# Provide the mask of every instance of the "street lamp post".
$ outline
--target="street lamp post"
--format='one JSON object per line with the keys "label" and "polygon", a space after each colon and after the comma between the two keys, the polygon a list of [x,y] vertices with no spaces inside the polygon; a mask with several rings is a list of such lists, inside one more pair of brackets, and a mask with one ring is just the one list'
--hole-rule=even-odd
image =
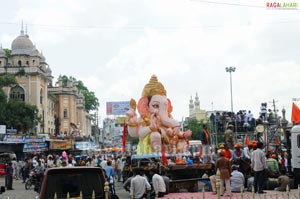
{"label": "street lamp post", "polygon": [[230,86],[231,100],[231,111],[233,114],[233,104],[232,89],[232,74],[230,73],[235,72],[235,70],[236,68],[231,66],[229,67],[224,68],[226,69],[226,72],[229,72],[230,76]]}
{"label": "street lamp post", "polygon": [[[228,67],[225,68],[226,72],[229,72],[230,76],[230,86],[231,102],[231,117],[233,117],[233,103],[232,88],[232,72],[236,72],[235,71],[236,68],[232,66]],[[237,122],[235,118],[235,138],[237,141]]]}

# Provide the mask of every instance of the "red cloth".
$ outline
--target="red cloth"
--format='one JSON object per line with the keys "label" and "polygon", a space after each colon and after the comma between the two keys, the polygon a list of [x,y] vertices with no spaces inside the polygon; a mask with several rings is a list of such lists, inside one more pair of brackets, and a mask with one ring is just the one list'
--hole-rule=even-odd
{"label": "red cloth", "polygon": [[162,145],[161,149],[162,157],[162,161],[164,165],[168,165],[168,162],[166,157],[165,150],[164,146]]}
{"label": "red cloth", "polygon": [[198,147],[200,148],[199,151],[199,157],[202,158],[203,152],[203,147],[202,146]]}
{"label": "red cloth", "polygon": [[250,143],[248,136],[247,134],[245,137],[245,145],[247,145],[247,147]]}
{"label": "red cloth", "polygon": [[123,152],[125,152],[126,148],[126,141],[127,133],[126,122],[124,119],[123,133],[122,148]]}
{"label": "red cloth", "polygon": [[229,150],[224,150],[225,152],[225,157],[229,159],[231,159],[232,155],[231,151],[228,149]]}
{"label": "red cloth", "polygon": [[294,124],[299,124],[300,122],[300,110],[298,106],[294,103],[293,102],[292,109],[292,114],[291,119]]}

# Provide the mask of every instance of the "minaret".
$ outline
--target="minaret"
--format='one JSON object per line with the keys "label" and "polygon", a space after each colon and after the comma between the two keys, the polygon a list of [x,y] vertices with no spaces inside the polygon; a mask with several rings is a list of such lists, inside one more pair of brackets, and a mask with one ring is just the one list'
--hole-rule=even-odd
{"label": "minaret", "polygon": [[194,105],[193,100],[191,95],[190,101],[188,102],[190,102],[189,105],[189,115],[191,116],[194,112]]}
{"label": "minaret", "polygon": [[24,34],[23,21],[22,19],[21,26],[21,34],[23,37]]}
{"label": "minaret", "polygon": [[200,110],[200,103],[199,98],[197,93],[196,91],[195,104],[194,102],[195,106],[195,110]]}

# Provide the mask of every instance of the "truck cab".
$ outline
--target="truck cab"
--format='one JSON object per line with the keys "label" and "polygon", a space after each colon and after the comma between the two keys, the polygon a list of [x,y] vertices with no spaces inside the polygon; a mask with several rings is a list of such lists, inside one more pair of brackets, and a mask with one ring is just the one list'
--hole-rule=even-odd
{"label": "truck cab", "polygon": [[291,130],[291,150],[292,158],[291,162],[293,170],[294,175],[295,185],[299,185],[300,183],[300,125],[295,125]]}
{"label": "truck cab", "polygon": [[105,196],[104,188],[105,182],[104,172],[101,168],[95,167],[62,167],[60,168],[50,168],[46,170],[44,176],[41,188],[39,199],[51,199],[55,198],[65,199],[69,198],[78,199],[82,194],[82,198],[91,199],[93,198],[98,199],[103,199]]}

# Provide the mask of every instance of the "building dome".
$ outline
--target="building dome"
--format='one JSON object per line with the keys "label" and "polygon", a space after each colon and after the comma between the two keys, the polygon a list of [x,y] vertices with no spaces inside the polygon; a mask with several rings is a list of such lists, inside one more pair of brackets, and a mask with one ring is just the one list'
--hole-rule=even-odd
{"label": "building dome", "polygon": [[1,45],[0,47],[0,58],[6,57],[5,51],[3,49]]}
{"label": "building dome", "polygon": [[21,30],[21,34],[12,42],[11,51],[12,49],[12,55],[30,55],[34,48],[34,46],[31,40],[30,40],[28,35],[25,35],[23,30]]}
{"label": "building dome", "polygon": [[52,73],[52,71],[49,65],[46,70],[46,73],[49,75],[53,74]]}
{"label": "building dome", "polygon": [[41,58],[40,63],[42,63],[46,64],[46,58],[44,56],[42,52],[41,52],[40,56]]}
{"label": "building dome", "polygon": [[31,56],[40,57],[41,56],[39,51],[37,50],[35,46],[33,46],[33,48],[30,54]]}

